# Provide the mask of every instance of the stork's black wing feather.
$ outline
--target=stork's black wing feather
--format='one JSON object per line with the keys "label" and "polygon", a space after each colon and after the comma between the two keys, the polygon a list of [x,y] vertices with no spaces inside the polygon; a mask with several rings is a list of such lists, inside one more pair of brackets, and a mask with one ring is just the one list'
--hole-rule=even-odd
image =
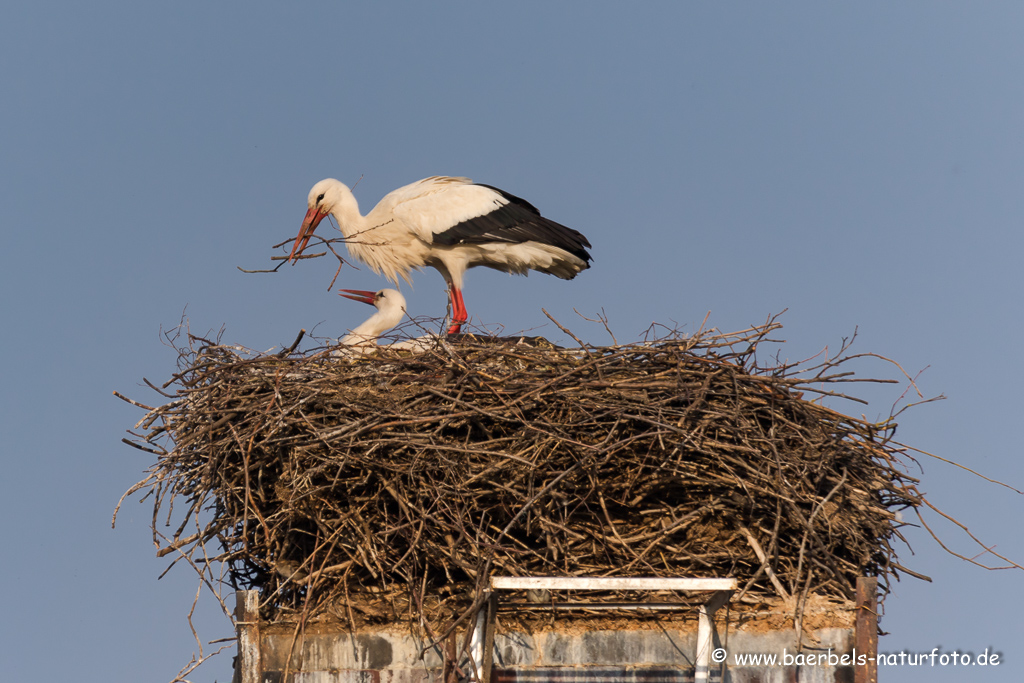
{"label": "stork's black wing feather", "polygon": [[520,243],[534,241],[560,248],[589,263],[593,259],[586,250],[592,246],[582,233],[541,216],[538,210],[529,202],[492,186],[479,184],[498,193],[509,202],[486,214],[463,221],[445,231],[434,236],[434,243],[447,246],[459,244],[476,244],[492,242]]}

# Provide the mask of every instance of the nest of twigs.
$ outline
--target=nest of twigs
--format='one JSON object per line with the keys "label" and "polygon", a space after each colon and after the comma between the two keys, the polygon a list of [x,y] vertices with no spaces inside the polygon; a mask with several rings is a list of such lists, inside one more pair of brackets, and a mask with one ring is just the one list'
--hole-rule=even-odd
{"label": "nest of twigs", "polygon": [[157,456],[149,475],[129,492],[146,491],[153,503],[153,531],[160,553],[190,563],[208,582],[262,590],[264,613],[301,609],[306,615],[327,614],[390,621],[411,617],[449,623],[474,609],[491,574],[550,576],[709,576],[738,578],[744,597],[759,599],[852,598],[857,576],[877,575],[884,591],[897,570],[898,510],[921,505],[922,497],[903,468],[904,449],[893,441],[894,420],[873,423],[847,416],[821,404],[823,395],[839,396],[838,383],[851,380],[843,354],[817,363],[760,365],[756,351],[778,325],[772,322],[734,335],[709,332],[626,345],[565,350],[540,340],[459,338],[420,353],[388,351],[341,357],[326,347],[302,353],[260,354],[194,337],[180,350],[179,371],[162,389],[169,402],[148,412],[128,442]]}

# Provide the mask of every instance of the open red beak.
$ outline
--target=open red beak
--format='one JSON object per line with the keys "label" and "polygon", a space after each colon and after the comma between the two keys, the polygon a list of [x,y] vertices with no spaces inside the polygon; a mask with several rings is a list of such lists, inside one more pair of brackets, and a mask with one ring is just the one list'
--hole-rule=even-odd
{"label": "open red beak", "polygon": [[[341,296],[349,299],[362,302],[373,306],[375,303],[376,292],[364,290],[357,290],[343,289],[338,291]],[[348,294],[341,293],[343,292],[348,292]]]}
{"label": "open red beak", "polygon": [[297,261],[297,257],[304,250],[318,225],[327,214],[318,210],[317,208],[310,208],[307,213],[303,221],[288,261]]}

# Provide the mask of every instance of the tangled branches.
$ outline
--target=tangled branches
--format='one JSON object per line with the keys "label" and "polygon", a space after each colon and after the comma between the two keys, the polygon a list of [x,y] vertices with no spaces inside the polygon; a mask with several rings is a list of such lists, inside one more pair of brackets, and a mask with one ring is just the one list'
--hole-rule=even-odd
{"label": "tangled branches", "polygon": [[408,617],[449,624],[470,612],[491,573],[512,575],[605,576],[737,576],[746,598],[817,596],[849,600],[857,576],[877,575],[885,588],[897,570],[898,510],[921,506],[923,498],[902,466],[903,448],[893,442],[894,421],[872,423],[844,415],[804,396],[841,395],[836,386],[850,378],[841,356],[811,366],[757,363],[756,349],[778,325],[770,323],[735,334],[704,333],[629,345],[565,350],[537,340],[463,338],[417,354],[384,350],[356,358],[336,357],[327,348],[299,354],[260,355],[194,337],[181,353],[168,404],[148,410],[129,443],[156,455],[156,465],[128,494],[145,490],[154,504],[153,530],[159,553],[189,562],[212,586],[219,581],[213,566],[227,566],[225,580],[239,588],[259,588],[266,613],[303,607],[307,614],[331,614],[385,622]]}

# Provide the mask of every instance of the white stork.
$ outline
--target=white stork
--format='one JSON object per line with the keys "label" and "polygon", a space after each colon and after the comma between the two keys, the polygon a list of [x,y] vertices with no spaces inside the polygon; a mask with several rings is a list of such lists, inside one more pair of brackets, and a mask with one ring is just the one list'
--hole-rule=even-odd
{"label": "white stork", "polygon": [[376,345],[377,338],[401,322],[406,313],[406,302],[404,296],[395,289],[385,289],[375,292],[364,290],[353,290],[343,289],[338,293],[346,298],[372,305],[377,308],[377,312],[341,339],[339,343],[343,345],[360,346],[369,346]]}
{"label": "white stork", "polygon": [[587,250],[591,245],[582,233],[545,218],[528,202],[494,187],[474,183],[467,178],[434,176],[390,192],[364,217],[349,187],[334,179],[324,179],[313,186],[308,197],[308,209],[288,260],[297,259],[324,217],[333,215],[347,243],[350,254],[397,285],[399,276],[411,284],[410,272],[429,265],[439,271],[448,285],[452,314],[449,334],[458,333],[468,317],[462,295],[464,271],[477,265],[515,274],[526,274],[533,269],[569,280],[588,267],[591,257]]}
{"label": "white stork", "polygon": [[[400,323],[407,312],[405,297],[395,289],[384,289],[377,291],[341,289],[339,293],[346,298],[372,305],[378,309],[376,313],[340,340],[338,344],[370,350],[377,347],[377,339],[386,332]],[[436,337],[428,336],[388,344],[386,348],[408,350],[425,350],[433,346]]]}

